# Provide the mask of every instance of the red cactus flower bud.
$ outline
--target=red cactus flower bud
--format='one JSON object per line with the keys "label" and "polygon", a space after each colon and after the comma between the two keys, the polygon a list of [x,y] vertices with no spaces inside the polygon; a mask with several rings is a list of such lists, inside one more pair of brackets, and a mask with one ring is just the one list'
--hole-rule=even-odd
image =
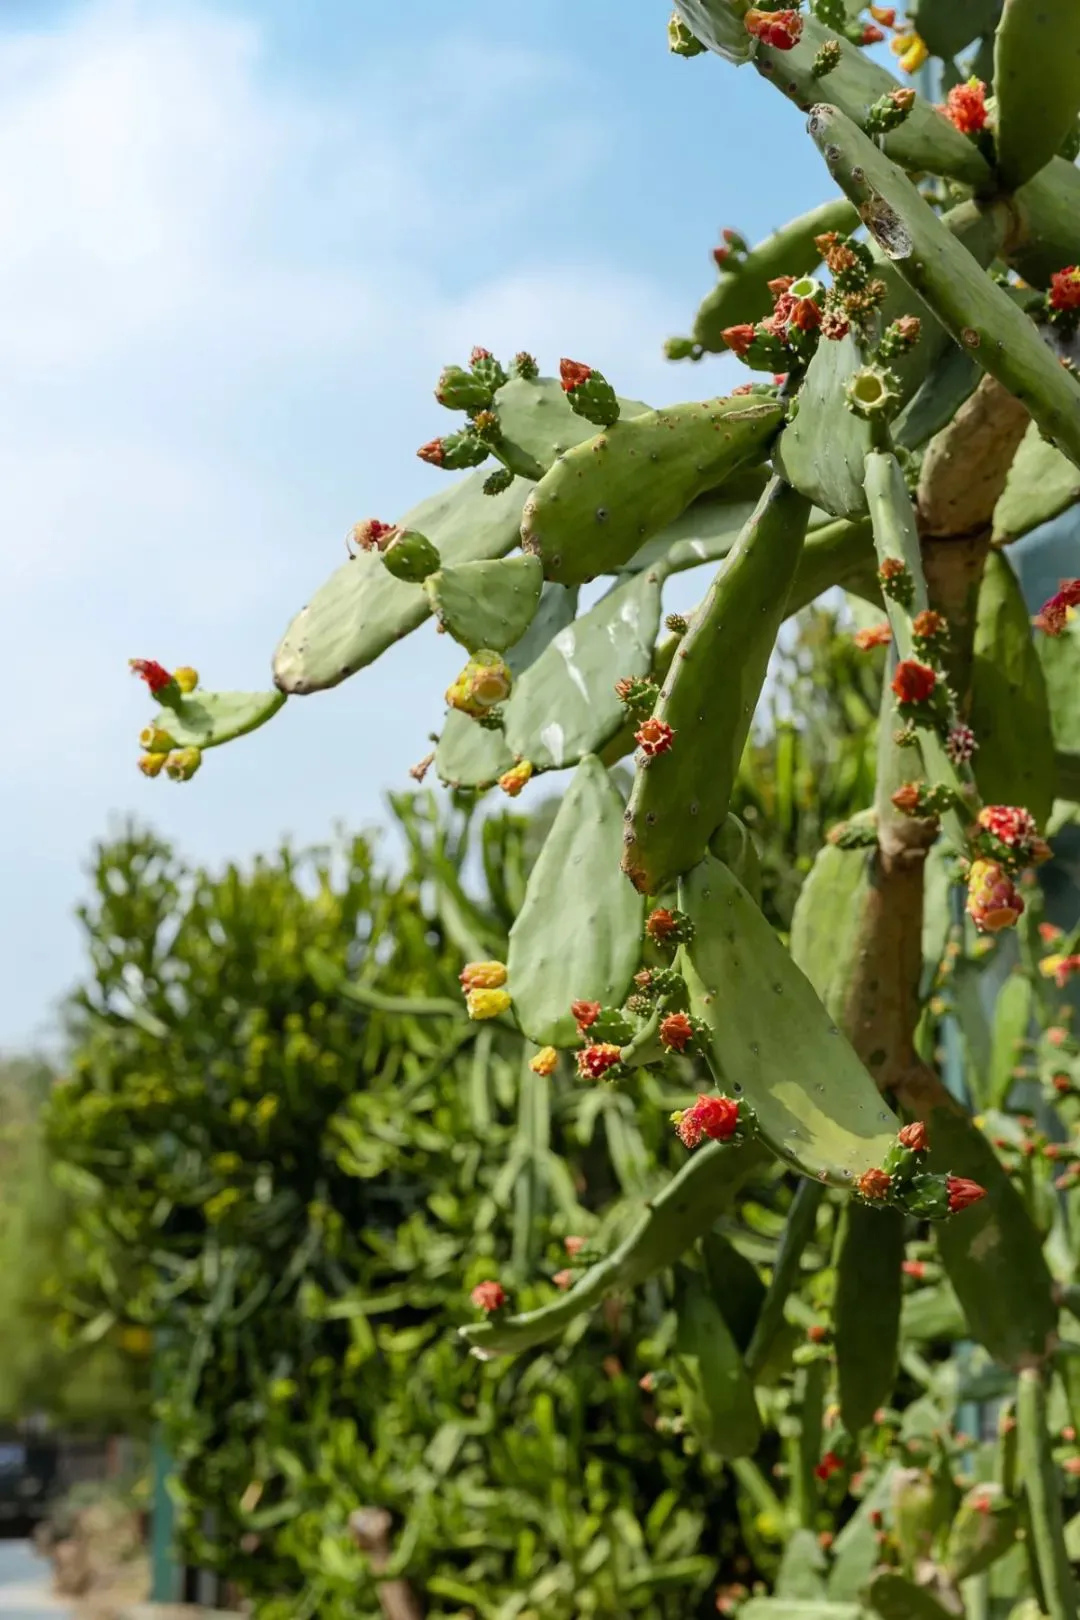
{"label": "red cactus flower bud", "polygon": [[573,1271],[569,1269],[563,1269],[553,1275],[552,1280],[553,1284],[559,1289],[563,1291],[568,1290],[573,1284],[575,1279],[575,1275]]}
{"label": "red cactus flower bud", "polygon": [[730,391],[730,397],[747,396],[753,392],[754,386],[752,383],[745,383],[737,386]]}
{"label": "red cactus flower bud", "polygon": [[647,718],[634,734],[636,740],[646,757],[651,758],[664,754],[671,749],[675,733],[669,724],[655,717]]}
{"label": "red cactus flower bud", "polygon": [[825,1342],[828,1337],[828,1328],[822,1324],[815,1323],[810,1326],[807,1331],[807,1337],[810,1343],[820,1344]]}
{"label": "red cactus flower bud", "polygon": [[850,328],[850,320],[845,311],[839,308],[832,307],[825,310],[822,316],[821,327],[822,336],[829,341],[839,341],[848,335]]}
{"label": "red cactus flower bud", "polygon": [[938,678],[934,668],[914,660],[903,660],[898,665],[891,686],[898,700],[903,704],[920,704],[926,702],[934,692]]}
{"label": "red cactus flower bud", "polygon": [[1080,579],[1062,580],[1058,592],[1046,601],[1034,621],[1035,626],[1047,635],[1055,637],[1063,633],[1069,621],[1071,610],[1080,604]]}
{"label": "red cactus flower bud", "polygon": [[436,466],[442,466],[445,455],[442,438],[435,438],[420,447],[417,452],[417,456],[429,464]]}
{"label": "red cactus flower bud", "polygon": [[1080,310],[1080,267],[1074,265],[1061,270],[1051,275],[1051,283],[1048,299],[1051,308],[1058,311],[1067,312]]}
{"label": "red cactus flower bud", "polygon": [[887,1197],[892,1185],[892,1178],[884,1169],[872,1168],[860,1175],[855,1184],[857,1192],[865,1199],[871,1201],[879,1201]]}
{"label": "red cactus flower bud", "polygon": [[651,1372],[646,1372],[638,1381],[638,1386],[644,1393],[652,1393],[656,1386],[655,1375]]}
{"label": "red cactus flower bud", "polygon": [[1052,1084],[1055,1090],[1062,1094],[1069,1092],[1072,1089],[1071,1078],[1068,1074],[1062,1073],[1057,1073],[1052,1078]]}
{"label": "red cactus flower bud", "polygon": [[571,1004],[571,1013],[577,1024],[579,1033],[583,1033],[595,1023],[601,1012],[601,1003],[594,1001],[578,1000]]}
{"label": "red cactus flower bud", "polygon": [[396,526],[374,518],[369,518],[356,523],[350,533],[349,540],[361,550],[384,550],[386,540],[396,532]]}
{"label": "red cactus flower bud", "polygon": [[688,1149],[693,1149],[705,1137],[717,1141],[727,1141],[736,1131],[739,1121],[739,1105],[737,1101],[724,1097],[699,1095],[697,1101],[690,1109],[675,1112],[671,1117],[680,1139]]}
{"label": "red cactus flower bud", "polygon": [[679,919],[669,908],[657,907],[649,916],[645,924],[645,933],[655,944],[667,944],[679,933]]}
{"label": "red cactus flower bud", "polygon": [[1054,944],[1063,937],[1064,931],[1059,927],[1049,922],[1043,921],[1038,924],[1038,931],[1040,938],[1044,944]]}
{"label": "red cactus flower bud", "polygon": [[577,1235],[569,1235],[564,1240],[564,1247],[568,1255],[572,1258],[576,1258],[586,1246],[587,1240],[585,1237]]}
{"label": "red cactus flower bud", "polygon": [[560,362],[560,379],[563,390],[568,393],[575,388],[580,386],[587,382],[592,374],[592,368],[585,364],[563,358]]}
{"label": "red cactus flower bud", "polygon": [[977,78],[973,77],[965,83],[958,85],[949,91],[942,111],[955,128],[965,135],[976,135],[986,128],[988,116],[986,102],[987,86]]}
{"label": "red cactus flower bud", "polygon": [[832,1546],[835,1538],[833,1531],[823,1530],[818,1533],[818,1543],[822,1550],[828,1552]]}
{"label": "red cactus flower bud", "polygon": [[983,808],[978,815],[978,825],[1008,847],[1023,850],[1037,835],[1037,825],[1031,813],[1025,807],[998,805],[991,805]]}
{"label": "red cactus flower bud", "polygon": [[712,251],[712,257],[715,263],[720,268],[722,269],[731,256],[731,248],[724,246],[717,246]]}
{"label": "red cactus flower bud", "polygon": [[926,608],[915,617],[912,626],[913,635],[920,639],[930,641],[938,639],[947,633],[948,623],[943,614]]}
{"label": "red cactus flower bud", "polygon": [[659,1037],[663,1045],[670,1050],[680,1053],[684,1052],[694,1035],[693,1023],[685,1012],[680,1011],[669,1014],[659,1025]]}
{"label": "red cactus flower bud", "polygon": [[1064,1442],[1071,1444],[1075,1442],[1076,1438],[1076,1431],[1071,1425],[1067,1425],[1062,1430],[1061,1437]]}
{"label": "red cactus flower bud", "polygon": [[152,695],[156,695],[173,683],[173,675],[159,663],[153,660],[141,659],[128,659],[130,671],[145,682]]}
{"label": "red cactus flower bud", "polygon": [[469,359],[472,366],[476,366],[482,361],[492,359],[492,352],[480,346],[476,346],[471,350]]}
{"label": "red cactus flower bud", "polygon": [[767,288],[775,303],[790,289],[796,278],[790,275],[783,275],[767,281]]}
{"label": "red cactus flower bud", "polygon": [[497,961],[467,963],[459,975],[459,980],[465,992],[480,989],[498,989],[505,985],[507,980],[507,970],[505,964]]}
{"label": "red cactus flower bud", "polygon": [[891,802],[898,811],[905,815],[914,816],[919,815],[921,796],[919,784],[912,782],[904,784],[891,795]]}
{"label": "red cactus flower bud", "polygon": [[915,1260],[904,1260],[901,1267],[903,1274],[917,1281],[924,1280],[926,1273],[925,1263]]}
{"label": "red cactus flower bud", "polygon": [[788,323],[804,333],[815,330],[821,326],[822,311],[816,302],[810,297],[795,299],[788,315]]}
{"label": "red cactus flower bud", "polygon": [[1064,1471],[1072,1477],[1080,1476],[1080,1457],[1070,1457],[1065,1460],[1062,1465]]}
{"label": "red cactus flower bud", "polygon": [[612,1043],[597,1043],[586,1047],[577,1052],[577,1066],[579,1074],[582,1078],[598,1080],[621,1062],[621,1047]]}
{"label": "red cactus flower bud", "polygon": [[884,7],[871,4],[868,9],[873,20],[886,28],[891,29],[895,27],[896,7]]}
{"label": "red cactus flower bud", "polygon": [[886,36],[882,29],[872,23],[867,23],[863,28],[859,42],[863,47],[878,43],[884,40]]}
{"label": "red cactus flower bud", "polygon": [[986,1189],[972,1180],[949,1175],[946,1179],[949,1212],[956,1213],[976,1203],[987,1196]]}
{"label": "red cactus flower bud", "polygon": [[728,348],[740,358],[744,357],[754,340],[756,333],[756,327],[749,323],[742,323],[728,328],[722,331],[721,336],[722,340]]}
{"label": "red cactus flower bud", "polygon": [[815,1466],[814,1473],[816,1478],[823,1482],[828,1481],[834,1474],[842,1469],[843,1465],[836,1453],[830,1450],[824,1454],[819,1464]]}
{"label": "red cactus flower bud", "polygon": [[477,1308],[489,1314],[501,1309],[507,1303],[507,1295],[501,1284],[497,1281],[490,1280],[481,1282],[474,1287],[470,1296],[472,1304]]}
{"label": "red cactus flower bud", "polygon": [[921,1121],[915,1121],[903,1127],[898,1134],[898,1142],[910,1151],[918,1153],[925,1152],[929,1147],[928,1135],[925,1124]]}
{"label": "red cactus flower bud", "polygon": [[887,620],[876,625],[859,630],[854,633],[853,640],[855,647],[861,651],[868,651],[872,649],[890,645],[892,638],[892,630]]}
{"label": "red cactus flower bud", "polygon": [[879,1531],[882,1527],[884,1522],[884,1517],[881,1509],[871,1509],[868,1516],[872,1528]]}
{"label": "red cactus flower bud", "polygon": [[1024,910],[1024,902],[1009,875],[999,863],[980,859],[973,862],[968,875],[969,890],[966,909],[980,931],[991,933],[1013,926]]}
{"label": "red cactus flower bud", "polygon": [[1064,1027],[1058,1026],[1052,1026],[1046,1030],[1046,1036],[1049,1043],[1056,1048],[1062,1047],[1068,1041],[1068,1031]]}
{"label": "red cactus flower bud", "polygon": [[745,13],[744,24],[748,32],[763,43],[783,51],[793,49],[801,37],[804,19],[794,10],[785,10],[770,12],[763,11],[756,7],[752,7]]}

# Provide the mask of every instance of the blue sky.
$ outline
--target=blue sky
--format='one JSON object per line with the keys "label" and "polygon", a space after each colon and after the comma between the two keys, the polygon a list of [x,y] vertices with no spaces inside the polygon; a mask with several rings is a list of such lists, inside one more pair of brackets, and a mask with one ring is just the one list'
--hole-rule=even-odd
{"label": "blue sky", "polygon": [[430,394],[440,368],[479,342],[505,354],[528,347],[550,371],[564,352],[602,367],[622,392],[661,403],[727,387],[731,362],[673,368],[660,355],[664,337],[684,329],[713,276],[709,251],[725,223],[757,237],[829,192],[799,116],[750,70],[666,54],[664,0],[374,4],[374,0],[85,0],[55,5],[7,0],[0,29],[0,586],[5,607],[8,701],[0,708],[5,924],[0,950],[0,1048],[48,1034],[54,1000],[80,969],[73,914],[91,841],[129,812],[151,822],[195,859],[246,857],[288,833],[303,842],[324,838],[333,824],[371,825],[438,723],[456,649],[427,629],[333,694],[291,702],[267,730],[211,756],[194,784],[146,783],[135,770],[136,737],[150,710],[124,665],[129,655],[197,665],[207,687],[260,688],[284,625],[341,558],[344,533],[364,515],[392,518],[435,487],[440,475],[415,459],[415,448],[449,423]]}

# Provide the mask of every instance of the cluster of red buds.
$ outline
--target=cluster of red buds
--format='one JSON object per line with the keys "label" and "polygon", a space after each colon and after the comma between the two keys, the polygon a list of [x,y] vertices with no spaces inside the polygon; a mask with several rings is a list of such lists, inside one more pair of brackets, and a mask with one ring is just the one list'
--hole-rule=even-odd
{"label": "cluster of red buds", "polygon": [[749,252],[749,245],[739,232],[726,227],[722,232],[722,243],[712,250],[712,257],[717,268],[727,271],[738,269],[745,260]]}
{"label": "cluster of red buds", "polygon": [[975,76],[963,83],[955,86],[948,93],[945,104],[939,109],[958,131],[969,137],[979,137],[987,128],[989,116],[987,105],[987,85]]}
{"label": "cluster of red buds", "polygon": [[[1061,581],[1058,591],[1046,601],[1034,621],[1035,627],[1051,637],[1060,636],[1065,630],[1075,608],[1080,605],[1080,578]],[[1078,280],[1078,291],[1080,291],[1080,279]],[[1080,270],[1076,274],[1080,278]]]}
{"label": "cluster of red buds", "polygon": [[792,50],[802,37],[803,21],[797,10],[789,7],[775,8],[767,6],[753,6],[745,13],[744,24],[748,33],[763,44],[782,51]]}
{"label": "cluster of red buds", "polygon": [[903,814],[912,817],[930,817],[939,816],[957,807],[957,796],[954,790],[946,784],[934,784],[923,782],[909,782],[904,784],[891,795],[891,801],[895,808]]}
{"label": "cluster of red buds", "polygon": [[631,715],[642,718],[650,716],[659,696],[659,688],[656,683],[647,678],[635,677],[625,677],[616,682],[614,690],[621,701]]}
{"label": "cluster of red buds", "polygon": [[654,945],[673,949],[676,945],[688,943],[693,936],[693,925],[689,917],[678,909],[665,907],[656,907],[645,921],[645,932],[647,937]]}
{"label": "cluster of red buds", "polygon": [[680,1139],[688,1149],[693,1149],[704,1139],[723,1142],[729,1141],[736,1135],[742,1123],[740,1102],[723,1096],[713,1096],[701,1094],[690,1108],[673,1112],[670,1117]]}
{"label": "cluster of red buds", "polygon": [[995,860],[1015,871],[1045,862],[1050,856],[1050,847],[1039,834],[1037,824],[1030,811],[1021,806],[989,805],[980,810],[971,842],[975,851],[986,859]]}
{"label": "cluster of red buds", "polygon": [[892,632],[890,624],[886,620],[872,626],[859,629],[853,635],[853,643],[859,651],[869,651],[877,648],[890,646],[892,639]]}
{"label": "cluster of red buds", "polygon": [[1071,335],[1080,323],[1080,266],[1072,265],[1052,274],[1050,288],[1046,296],[1046,316],[1051,323]]}
{"label": "cluster of red buds", "polygon": [[597,426],[606,427],[613,425],[619,418],[620,406],[612,386],[599,371],[583,363],[563,358],[560,362],[560,378],[562,388],[571,407],[576,413]]}
{"label": "cluster of red buds", "polygon": [[924,1171],[922,1165],[929,1146],[927,1129],[920,1120],[901,1129],[882,1166],[868,1169],[855,1182],[854,1192],[864,1202],[877,1206],[891,1205],[922,1219],[940,1219],[963,1210],[986,1196],[986,1190],[974,1181],[949,1174],[935,1174]]}

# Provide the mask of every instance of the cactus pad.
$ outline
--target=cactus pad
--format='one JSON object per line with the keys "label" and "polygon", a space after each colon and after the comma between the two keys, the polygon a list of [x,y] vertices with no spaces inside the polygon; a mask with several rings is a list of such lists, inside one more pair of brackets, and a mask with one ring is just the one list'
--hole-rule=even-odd
{"label": "cactus pad", "polygon": [[643,544],[678,518],[700,494],[718,487],[744,464],[762,460],[783,418],[783,407],[773,400],[738,397],[676,406],[623,420],[565,454],[540,481],[525,504],[521,528],[523,549],[542,558],[545,577],[566,584],[581,583],[626,564]]}
{"label": "cactus pad", "polygon": [[1008,544],[1055,517],[1080,500],[1080,471],[1072,461],[1044,439],[1037,426],[1032,424],[1025,435],[1010,468],[1006,484],[994,511],[994,540],[996,544]]}
{"label": "cactus pad", "polygon": [[570,1003],[579,1000],[596,1000],[607,1006],[621,1003],[639,960],[644,902],[625,883],[618,869],[623,804],[621,797],[600,761],[590,756],[582,761],[571,780],[528,882],[524,904],[510,932],[508,975],[517,1020],[524,1033],[539,1046],[573,1047],[580,1040]]}
{"label": "cactus pad", "polygon": [[1072,0],[1006,0],[995,38],[994,91],[997,103],[996,145],[998,166],[1004,186],[1013,190],[1031,178],[1059,152],[1067,136],[1074,130],[1080,109],[1080,7]]}
{"label": "cactus pad", "polygon": [[975,636],[970,721],[978,743],[972,766],[983,801],[1025,805],[1041,828],[1048,818],[1055,794],[1056,769],[1048,694],[1024,598],[1010,563],[1004,555],[992,552],[987,560],[979,595]]}
{"label": "cactus pad", "polygon": [[[558,457],[573,447],[595,436],[596,428],[572,410],[559,379],[543,377],[529,378],[514,377],[498,390],[492,407],[498,423],[499,435],[493,446],[494,453],[517,475],[537,481],[549,470]],[[620,398],[618,402],[623,416],[632,417],[646,412],[651,408],[642,402]]]}
{"label": "cactus pad", "polygon": [[[362,551],[337,570],[293,620],[279,646],[274,661],[274,682],[286,694],[305,694],[331,688],[370,663],[396,641],[418,627],[431,612],[423,587],[396,580],[386,570],[379,551]],[[495,498],[483,495],[483,474],[474,474],[420,503],[401,520],[401,525],[418,530],[435,545],[445,566],[504,556],[516,545],[522,505],[528,486],[520,480]]]}
{"label": "cactus pad", "polygon": [[161,709],[154,718],[153,725],[168,733],[177,748],[195,747],[203,750],[221,745],[259,728],[275,715],[285,702],[285,694],[279,691],[255,693],[245,692],[205,692],[197,688],[189,695],[178,697],[173,705]]}
{"label": "cactus pad", "polygon": [[869,1075],[764,917],[730,871],[710,855],[680,881],[678,902],[694,924],[693,938],[680,952],[693,1012],[708,1024],[714,1061],[727,1086],[754,1110],[761,1135],[774,1152],[810,1177],[848,1188],[863,1171],[880,1165],[898,1130],[898,1121],[883,1104]]}
{"label": "cactus pad", "polygon": [[528,628],[539,603],[543,581],[541,567],[535,558],[516,556],[501,559],[473,562],[442,569],[426,578],[425,589],[439,623],[471,653],[486,647],[502,652],[514,645]]}
{"label": "cactus pad", "polygon": [[752,1455],[760,1442],[762,1430],[753,1390],[739,1348],[719,1306],[698,1276],[687,1276],[677,1296],[677,1331],[675,1345],[675,1365],[685,1420],[703,1448],[715,1455],[728,1458]]}

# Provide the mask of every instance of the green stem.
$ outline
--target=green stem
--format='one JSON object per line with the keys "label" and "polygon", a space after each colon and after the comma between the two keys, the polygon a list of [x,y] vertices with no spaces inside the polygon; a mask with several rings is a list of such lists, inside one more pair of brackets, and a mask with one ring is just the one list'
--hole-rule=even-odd
{"label": "green stem", "polygon": [[794,1196],[780,1243],[771,1280],[760,1310],[745,1358],[747,1370],[752,1380],[758,1379],[767,1361],[783,1324],[786,1301],[798,1282],[803,1251],[815,1231],[817,1213],[826,1189],[818,1182],[802,1178]]}
{"label": "green stem", "polygon": [[1017,1416],[1018,1459],[1029,1506],[1030,1531],[1043,1591],[1045,1607],[1050,1620],[1077,1620],[1078,1597],[1065,1544],[1059,1480],[1053,1461],[1048,1423],[1046,1374],[1041,1368],[1025,1367],[1018,1377]]}
{"label": "green stem", "polygon": [[758,1511],[773,1520],[778,1526],[785,1522],[786,1516],[782,1503],[756,1464],[749,1458],[735,1458],[729,1460],[728,1465],[738,1483],[753,1502]]}
{"label": "green stem", "polygon": [[797,1446],[797,1463],[793,1478],[794,1503],[798,1524],[803,1528],[814,1529],[818,1506],[818,1482],[815,1471],[820,1461],[823,1429],[823,1410],[827,1364],[822,1356],[810,1362],[803,1371],[800,1427]]}

